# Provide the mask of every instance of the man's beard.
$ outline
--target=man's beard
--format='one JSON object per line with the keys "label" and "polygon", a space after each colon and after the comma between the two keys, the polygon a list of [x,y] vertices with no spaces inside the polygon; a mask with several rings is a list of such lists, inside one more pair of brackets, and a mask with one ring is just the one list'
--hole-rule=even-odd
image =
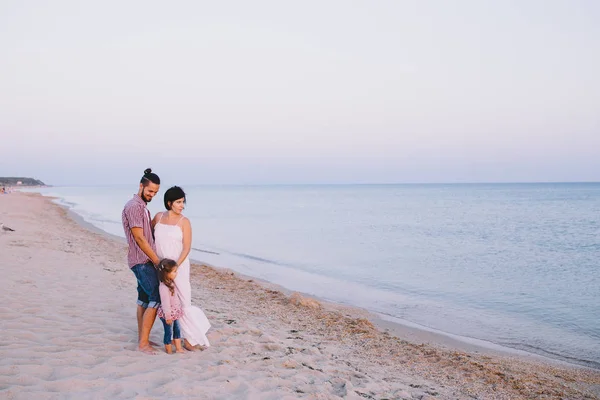
{"label": "man's beard", "polygon": [[146,197],[145,191],[142,191],[142,196],[141,196],[143,201],[145,201],[147,203],[151,202],[152,198],[150,197],[151,198]]}

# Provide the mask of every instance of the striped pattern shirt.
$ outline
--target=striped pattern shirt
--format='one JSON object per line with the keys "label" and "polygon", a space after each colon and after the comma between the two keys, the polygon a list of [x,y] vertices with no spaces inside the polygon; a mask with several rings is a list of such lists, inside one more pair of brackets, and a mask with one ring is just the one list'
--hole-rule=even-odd
{"label": "striped pattern shirt", "polygon": [[128,243],[128,253],[127,260],[130,268],[139,264],[145,264],[151,260],[141,249],[136,242],[130,228],[142,228],[144,236],[150,245],[152,249],[156,252],[155,244],[152,230],[150,213],[141,197],[136,194],[133,198],[126,203],[122,213],[122,222],[124,230]]}

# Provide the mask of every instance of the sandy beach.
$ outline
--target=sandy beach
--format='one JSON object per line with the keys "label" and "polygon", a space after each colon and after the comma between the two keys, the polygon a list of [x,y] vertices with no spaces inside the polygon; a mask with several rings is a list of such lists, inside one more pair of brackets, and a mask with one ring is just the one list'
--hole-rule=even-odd
{"label": "sandy beach", "polygon": [[[124,242],[86,228],[68,216],[67,211],[41,195],[18,192],[0,196],[0,220],[15,232],[0,232],[2,304],[0,308],[2,342],[0,346],[0,399],[161,399],[338,399],[600,399],[600,372],[532,357],[469,350],[463,347],[431,342],[430,338],[413,332],[403,337],[402,330],[387,330],[374,322],[373,316],[362,310],[324,303],[296,293],[290,293],[228,270],[200,264],[192,265],[193,303],[204,310],[213,327],[208,334],[212,346],[206,350],[170,355],[162,353],[152,356],[137,352],[137,328],[135,316],[136,282],[126,263],[126,250]],[[163,326],[157,320],[150,339],[160,344]]]}

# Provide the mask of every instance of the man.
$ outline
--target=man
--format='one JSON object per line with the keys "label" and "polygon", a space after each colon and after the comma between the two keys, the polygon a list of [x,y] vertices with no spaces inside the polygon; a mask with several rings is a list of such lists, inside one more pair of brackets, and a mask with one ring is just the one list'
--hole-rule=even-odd
{"label": "man", "polygon": [[154,350],[149,341],[150,332],[155,320],[157,309],[160,305],[159,284],[155,267],[160,261],[156,253],[155,243],[152,230],[150,213],[146,206],[159,191],[160,179],[149,167],[141,178],[138,193],[126,203],[122,213],[122,223],[128,243],[128,264],[135,275],[138,283],[137,317],[138,327],[139,350],[153,355]]}

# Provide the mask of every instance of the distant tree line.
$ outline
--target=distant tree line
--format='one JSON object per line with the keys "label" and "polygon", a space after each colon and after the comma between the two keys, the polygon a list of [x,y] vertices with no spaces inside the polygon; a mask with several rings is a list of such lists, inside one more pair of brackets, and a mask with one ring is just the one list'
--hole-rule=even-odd
{"label": "distant tree line", "polygon": [[0,177],[0,186],[18,186],[16,185],[23,186],[46,186],[42,181],[33,178],[21,177]]}

